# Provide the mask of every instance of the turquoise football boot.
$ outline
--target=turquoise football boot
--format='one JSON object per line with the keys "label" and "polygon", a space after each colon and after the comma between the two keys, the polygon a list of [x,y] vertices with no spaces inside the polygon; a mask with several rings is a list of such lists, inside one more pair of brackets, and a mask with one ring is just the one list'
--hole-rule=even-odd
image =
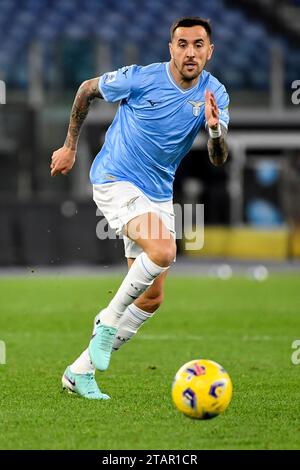
{"label": "turquoise football boot", "polygon": [[62,380],[62,386],[63,390],[67,389],[69,393],[77,394],[85,398],[90,399],[107,400],[111,398],[109,396],[101,392],[98,386],[93,373],[78,374],[71,372],[70,366],[68,366],[63,375]]}
{"label": "turquoise football boot", "polygon": [[94,332],[91,340],[89,346],[89,352],[91,360],[95,368],[101,371],[105,371],[109,365],[112,349],[115,337],[117,332],[117,328],[107,326],[101,323],[99,318],[96,317]]}

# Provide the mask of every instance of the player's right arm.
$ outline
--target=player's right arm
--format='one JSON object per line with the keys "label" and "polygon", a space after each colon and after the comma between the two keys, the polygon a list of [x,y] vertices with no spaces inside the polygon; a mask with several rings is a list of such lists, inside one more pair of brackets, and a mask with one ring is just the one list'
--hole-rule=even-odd
{"label": "player's right arm", "polygon": [[99,88],[99,77],[85,81],[81,84],[78,90],[72,107],[67,136],[64,145],[53,153],[51,163],[51,176],[55,176],[59,173],[66,175],[72,168],[75,162],[78,140],[82,125],[88,113],[91,102],[96,98],[102,98]]}

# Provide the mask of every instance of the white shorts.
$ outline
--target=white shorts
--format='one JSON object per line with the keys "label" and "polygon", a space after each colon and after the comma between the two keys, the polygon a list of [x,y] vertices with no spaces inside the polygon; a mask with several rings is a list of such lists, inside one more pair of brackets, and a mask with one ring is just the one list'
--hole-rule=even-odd
{"label": "white shorts", "polygon": [[[97,206],[105,217],[112,229],[115,229],[117,234],[121,235],[126,224],[132,219],[145,213],[152,212],[157,214],[176,240],[175,229],[175,220],[172,200],[163,202],[156,202],[152,201],[138,188],[130,182],[122,181],[117,182],[93,185],[93,198]],[[140,246],[123,234],[126,258],[135,258],[143,251]]]}

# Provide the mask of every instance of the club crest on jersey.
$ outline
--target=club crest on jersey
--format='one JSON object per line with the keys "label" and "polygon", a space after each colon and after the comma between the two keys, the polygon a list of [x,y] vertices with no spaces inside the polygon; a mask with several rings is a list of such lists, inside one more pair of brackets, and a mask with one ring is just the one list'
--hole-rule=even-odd
{"label": "club crest on jersey", "polygon": [[200,113],[200,109],[202,105],[204,105],[205,102],[203,101],[195,102],[197,101],[189,101],[187,102],[193,106],[192,111],[194,116],[197,117],[198,117]]}

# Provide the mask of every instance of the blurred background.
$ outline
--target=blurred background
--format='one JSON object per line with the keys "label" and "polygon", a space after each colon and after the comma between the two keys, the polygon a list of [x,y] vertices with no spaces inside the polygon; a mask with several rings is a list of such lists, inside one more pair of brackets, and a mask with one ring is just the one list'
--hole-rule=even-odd
{"label": "blurred background", "polygon": [[125,65],[168,61],[169,28],[174,20],[185,15],[200,16],[211,19],[215,51],[208,68],[226,87],[231,99],[230,113],[231,117],[229,138],[230,154],[229,162],[221,169],[214,168],[208,161],[205,135],[200,135],[179,169],[176,177],[174,199],[176,203],[204,203],[205,227],[205,244],[202,250],[185,252],[183,243],[179,240],[179,256],[192,257],[197,264],[209,259],[271,261],[282,263],[295,263],[300,256],[300,77],[300,0],[188,0],[128,0],[122,3],[116,0],[0,0],[0,266],[54,266],[81,264],[99,266],[113,265],[123,258],[122,240],[98,240],[95,229],[101,219],[92,200],[88,174],[91,163],[103,143],[105,132],[114,117],[116,106],[100,100],[93,104],[81,135],[76,166],[67,177],[50,178],[49,167],[52,152],[64,144],[70,112],[76,91],[81,82]]}

